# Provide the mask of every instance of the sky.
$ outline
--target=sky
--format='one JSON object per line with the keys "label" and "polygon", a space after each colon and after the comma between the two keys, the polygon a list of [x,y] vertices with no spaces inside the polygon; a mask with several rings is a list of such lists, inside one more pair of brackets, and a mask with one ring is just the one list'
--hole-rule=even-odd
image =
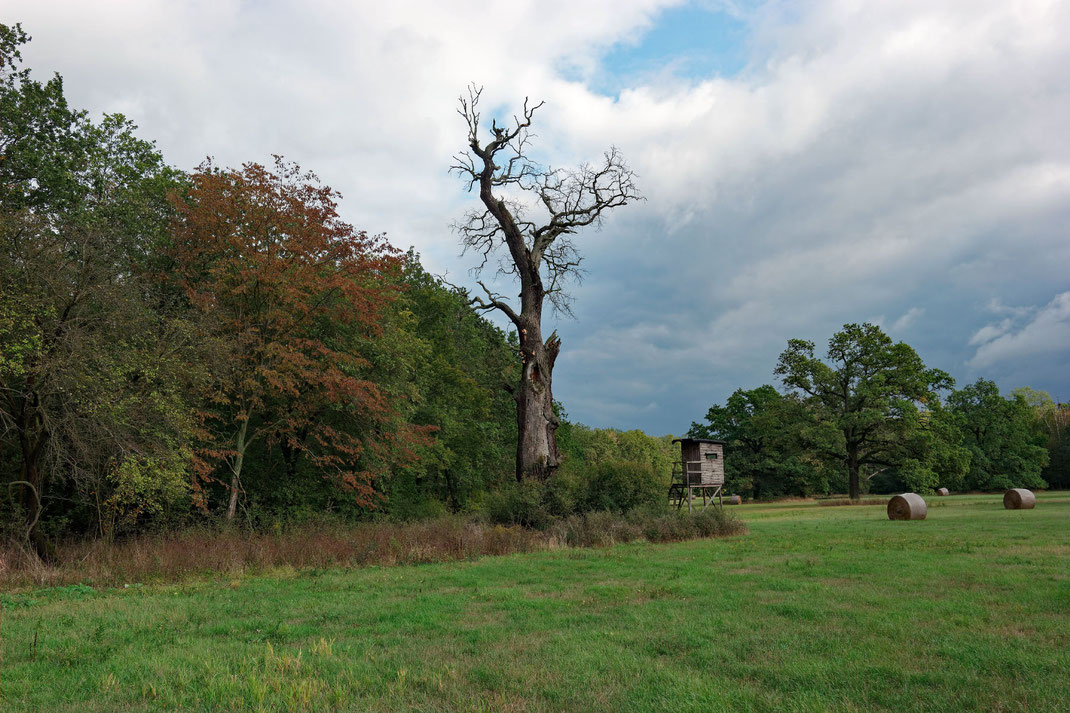
{"label": "sky", "polygon": [[425,267],[455,283],[474,286],[474,256],[465,256],[451,227],[477,199],[447,169],[466,139],[456,100],[471,81],[483,86],[484,116],[509,119],[528,97],[546,102],[536,115],[534,157],[551,166],[575,166],[617,146],[637,174],[644,201],[618,209],[601,228],[578,236],[586,273],[574,290],[574,318],[546,315],[544,333],[556,328],[564,344],[554,372],[554,393],[572,420],[595,426],[680,434],[736,389],[774,383],[775,360],[792,337],[823,343],[846,322],[874,322],[964,385],[984,376],[1008,390],[1027,385],[1070,402],[1070,18],[1070,2],[1035,0],[758,1],[570,0],[336,2],[324,0],[4,0],[0,22],[20,22],[33,39],[22,55],[39,80],[60,72],[73,107],[128,115],[173,165],[190,170],[209,155],[220,165],[270,161],[276,152],[314,171],[343,194],[340,211],[351,224],[421,253]]}

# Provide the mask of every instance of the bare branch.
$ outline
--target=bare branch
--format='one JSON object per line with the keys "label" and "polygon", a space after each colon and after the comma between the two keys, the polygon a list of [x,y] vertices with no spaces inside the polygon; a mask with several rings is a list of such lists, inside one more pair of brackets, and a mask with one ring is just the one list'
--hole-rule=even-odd
{"label": "bare branch", "polygon": [[468,306],[472,307],[478,311],[485,311],[496,310],[500,311],[508,317],[518,329],[522,328],[521,318],[500,294],[494,293],[481,281],[476,281],[486,294],[486,299],[470,295],[466,288],[452,284],[443,278],[439,278],[444,284],[460,293],[467,301]]}
{"label": "bare branch", "polygon": [[[461,236],[465,252],[474,251],[482,258],[473,271],[477,276],[494,260],[499,248],[507,249],[497,264],[499,273],[518,276],[522,292],[529,289],[549,299],[556,311],[570,315],[570,300],[565,289],[570,280],[579,280],[581,257],[570,237],[586,226],[600,227],[606,212],[641,198],[634,173],[614,146],[609,149],[598,165],[585,164],[575,170],[553,169],[541,166],[529,158],[532,119],[544,102],[532,105],[526,97],[522,111],[508,127],[492,119],[488,141],[481,142],[478,105],[483,89],[472,84],[460,99],[458,112],[465,120],[468,130],[468,150],[455,155],[450,171],[459,174],[470,191],[477,186],[484,209],[466,213],[464,220],[452,226]],[[545,215],[537,219],[526,214],[533,209]],[[526,194],[531,201],[521,200]]]}

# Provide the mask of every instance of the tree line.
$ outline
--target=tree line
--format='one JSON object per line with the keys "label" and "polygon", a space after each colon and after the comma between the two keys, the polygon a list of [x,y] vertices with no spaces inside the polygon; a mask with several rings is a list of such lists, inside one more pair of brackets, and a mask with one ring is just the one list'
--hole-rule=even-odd
{"label": "tree line", "polygon": [[26,541],[44,557],[53,538],[73,533],[110,537],[164,520],[185,522],[197,513],[245,521],[328,511],[355,517],[374,509],[417,510],[430,500],[458,510],[509,473],[515,432],[509,397],[499,387],[515,378],[514,343],[469,307],[465,296],[425,272],[416,253],[402,254],[382,238],[356,229],[338,217],[336,193],[291,162],[224,168],[206,162],[190,173],[177,170],[119,114],[97,121],[68,105],[59,75],[40,82],[21,65],[20,47],[29,39],[18,25],[0,27],[0,479],[4,534]]}
{"label": "tree line", "polygon": [[954,379],[940,370],[926,368],[915,351],[904,342],[894,342],[877,325],[849,324],[830,338],[824,360],[816,356],[813,342],[791,339],[774,368],[782,389],[769,385],[735,391],[724,404],[711,406],[703,423],[692,423],[691,436],[725,440],[726,489],[751,497],[766,498],[846,491],[854,499],[864,492],[883,493],[910,491],[928,494],[936,489],[990,491],[1011,488],[1070,488],[1070,405],[1055,403],[1047,393],[1021,387],[1005,398],[993,382],[982,378],[956,391]]}

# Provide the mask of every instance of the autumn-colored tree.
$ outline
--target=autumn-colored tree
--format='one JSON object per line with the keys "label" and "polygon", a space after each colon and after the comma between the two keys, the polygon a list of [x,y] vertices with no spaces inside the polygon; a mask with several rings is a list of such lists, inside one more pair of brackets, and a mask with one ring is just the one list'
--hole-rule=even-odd
{"label": "autumn-colored tree", "polygon": [[337,193],[319,183],[317,176],[277,157],[274,171],[250,162],[240,170],[218,170],[207,161],[193,174],[188,194],[174,197],[178,216],[173,232],[174,277],[199,317],[212,357],[204,384],[198,494],[203,495],[203,484],[221,464],[229,481],[228,521],[234,518],[242,489],[242,472],[249,446],[258,441],[281,447],[289,457],[304,457],[323,475],[353,493],[359,504],[373,505],[375,472],[406,453],[407,430],[395,428],[394,408],[368,376],[369,362],[353,349],[354,341],[379,335],[378,317],[394,297],[394,290],[381,276],[398,269],[402,260],[381,236],[369,236],[341,220],[336,211]]}

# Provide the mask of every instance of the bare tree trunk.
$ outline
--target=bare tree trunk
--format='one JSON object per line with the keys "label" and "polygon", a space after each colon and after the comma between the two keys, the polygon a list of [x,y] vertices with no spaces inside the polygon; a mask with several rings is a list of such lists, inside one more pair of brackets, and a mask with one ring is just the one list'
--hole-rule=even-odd
{"label": "bare tree trunk", "polygon": [[236,444],[236,454],[232,466],[232,478],[230,488],[230,496],[226,518],[228,523],[233,522],[235,516],[239,493],[241,487],[240,482],[240,478],[244,460],[244,454],[248,444],[246,440],[249,418],[247,417],[243,422],[238,434]]}
{"label": "bare tree trunk", "polygon": [[35,461],[36,456],[30,456],[35,459],[28,462],[24,460],[21,471],[22,491],[21,503],[26,516],[27,530],[26,534],[30,544],[36,554],[44,561],[51,562],[54,558],[53,553],[45,536],[40,527],[40,521],[42,506],[40,496],[42,485],[39,470]]}
{"label": "bare tree trunk", "polygon": [[541,338],[541,329],[537,326],[531,326],[522,333],[521,350],[523,357],[523,369],[516,394],[517,408],[518,440],[516,463],[516,474],[518,481],[525,477],[548,478],[560,465],[560,456],[555,435],[559,422],[553,411],[553,402],[551,385],[553,367],[560,349],[560,340],[554,333],[544,343]]}
{"label": "bare tree trunk", "polygon": [[38,460],[44,447],[47,434],[39,430],[36,438],[32,438],[33,426],[40,424],[40,417],[35,414],[28,417],[23,414],[19,417],[18,426],[21,463],[20,472],[20,480],[23,484],[21,488],[21,504],[25,514],[27,530],[26,535],[32,548],[41,559],[47,561],[53,561],[53,554],[46,537],[40,527],[43,485]]}
{"label": "bare tree trunk", "polygon": [[848,453],[849,485],[849,495],[850,499],[855,500],[860,499],[860,467],[858,455],[856,450],[849,448]]}
{"label": "bare tree trunk", "polygon": [[[601,225],[603,213],[640,198],[632,173],[614,147],[605,153],[602,166],[585,165],[574,171],[549,170],[529,160],[526,154],[532,117],[541,104],[530,106],[526,98],[522,115],[514,117],[513,127],[500,126],[492,120],[490,141],[484,145],[479,136],[480,115],[477,107],[482,89],[471,86],[467,100],[461,96],[459,112],[468,125],[468,150],[458,155],[452,169],[467,179],[469,190],[478,185],[483,210],[472,210],[459,228],[466,249],[476,250],[484,256],[480,271],[498,248],[505,248],[509,256],[501,271],[515,275],[520,284],[520,308],[519,315],[504,298],[479,282],[487,297],[472,297],[469,303],[480,310],[496,309],[505,314],[517,329],[523,366],[519,386],[512,392],[517,403],[518,441],[516,463],[516,478],[548,478],[561,462],[555,434],[559,421],[553,412],[552,371],[561,346],[555,333],[543,342],[541,326],[544,301],[548,299],[555,308],[568,312],[568,298],[563,285],[578,275],[581,258],[571,239],[583,227]],[[509,188],[528,192],[545,213],[542,226],[526,215],[522,202],[511,203],[494,191]]]}

